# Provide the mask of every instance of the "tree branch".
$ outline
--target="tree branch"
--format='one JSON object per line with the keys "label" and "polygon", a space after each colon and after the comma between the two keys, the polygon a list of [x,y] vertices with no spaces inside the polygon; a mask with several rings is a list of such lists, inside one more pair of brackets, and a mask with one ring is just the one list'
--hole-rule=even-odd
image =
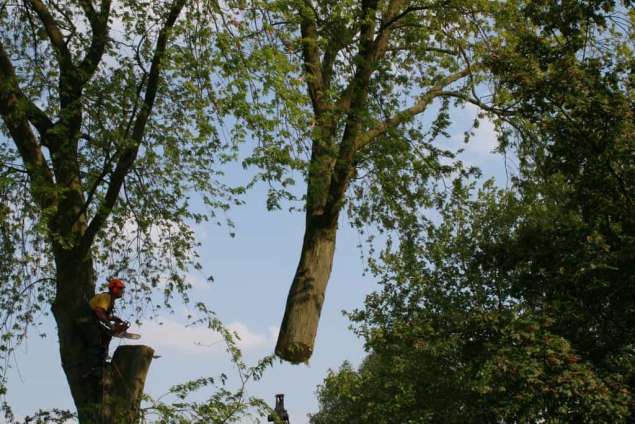
{"label": "tree branch", "polygon": [[[352,97],[359,95],[360,84],[367,85],[373,69],[372,65],[376,63],[384,54],[387,48],[390,36],[394,27],[393,25],[386,26],[378,32],[377,37],[374,36],[375,30],[375,18],[370,16],[371,13],[376,11],[377,1],[364,1],[363,5],[362,18],[364,21],[360,30],[360,45],[355,61],[358,65],[355,75],[347,87],[343,92],[336,105],[336,110],[347,112],[353,103],[357,103]],[[397,15],[403,4],[404,0],[390,0],[390,1],[382,17],[383,22],[390,21]]]}
{"label": "tree branch", "polygon": [[57,23],[47,7],[41,0],[29,0],[32,7],[36,12],[42,22],[50,40],[57,57],[62,70],[67,71],[73,68],[72,57]]}
{"label": "tree branch", "polygon": [[49,119],[48,115],[44,112],[32,102],[22,95],[20,91],[16,94],[21,97],[21,101],[26,105],[27,111],[26,109],[27,117],[29,120],[42,136],[49,128],[53,126],[53,122]]}
{"label": "tree branch", "polygon": [[324,110],[323,95],[323,77],[318,45],[317,24],[313,15],[314,11],[308,1],[305,1],[305,6],[299,10],[301,19],[302,52],[306,78],[306,82],[315,115],[319,117]]}
{"label": "tree branch", "polygon": [[155,99],[158,87],[161,68],[161,61],[165,52],[170,33],[181,11],[185,4],[186,0],[174,0],[171,6],[166,20],[159,33],[148,77],[148,82],[143,103],[135,121],[129,144],[122,152],[110,180],[105,197],[99,205],[95,214],[82,238],[80,246],[81,251],[87,250],[93,242],[95,236],[110,214],[116,202],[124,180],[131,168],[136,158]]}
{"label": "tree branch", "polygon": [[435,98],[441,96],[445,87],[469,75],[478,66],[472,66],[454,74],[448,76],[429,89],[426,93],[420,96],[414,105],[402,111],[361,135],[354,142],[356,150],[362,149],[369,144],[380,135],[384,134],[387,130],[407,121],[416,115],[424,111]]}
{"label": "tree branch", "polygon": [[0,113],[20,154],[31,181],[31,187],[34,198],[43,210],[55,204],[56,198],[53,177],[44,157],[39,144],[29,125],[29,114],[33,113],[39,117],[36,121],[41,125],[49,124],[48,117],[34,105],[24,96],[19,88],[14,68],[0,41]]}
{"label": "tree branch", "polygon": [[464,101],[464,102],[472,104],[478,107],[484,111],[494,114],[498,116],[512,116],[517,112],[511,108],[499,108],[489,105],[485,103],[474,95],[473,96],[469,96],[464,93],[459,92],[455,91],[441,91],[438,96],[441,97],[450,97],[459,99]]}
{"label": "tree branch", "polygon": [[[379,62],[384,55],[394,26],[387,26],[375,37],[376,17],[378,0],[363,0],[362,7],[359,48],[355,59],[356,67],[355,75],[338,103],[338,107],[344,107],[347,113],[346,124],[333,170],[325,211],[325,218],[333,220],[337,219],[349,180],[354,170],[353,161],[357,146],[356,142],[362,127],[362,111],[366,109],[370,79]],[[403,6],[404,0],[390,0],[382,15],[382,21],[388,21],[398,14]]]}
{"label": "tree branch", "polygon": [[404,0],[391,0],[382,16],[382,22],[389,22],[389,25],[382,24],[374,41],[373,42],[371,51],[369,52],[373,60],[377,60],[384,56],[390,36],[395,27],[393,23],[410,12],[406,9],[403,13],[399,13],[404,3]]}
{"label": "tree branch", "polygon": [[328,90],[332,79],[335,62],[340,51],[353,42],[353,33],[347,28],[345,23],[333,21],[333,27],[330,28],[327,41],[322,58],[322,83],[325,89]]}
{"label": "tree branch", "polygon": [[[394,27],[395,22],[396,23],[407,15],[412,12],[427,10],[440,7],[440,5],[428,5],[424,6],[412,6],[405,8],[402,12],[398,13],[394,13],[382,20],[382,24],[381,24],[378,32],[381,34],[384,30]],[[449,2],[443,2],[447,4]]]}
{"label": "tree branch", "polygon": [[80,0],[80,4],[89,21],[92,31],[92,35],[91,44],[84,58],[79,66],[80,85],[82,85],[90,79],[94,73],[103,55],[108,39],[108,21],[110,12],[111,0],[102,0],[99,13],[93,8],[91,0]]}
{"label": "tree branch", "polygon": [[114,160],[113,159],[117,156],[115,152],[115,155],[106,158],[102,167],[102,170],[96,178],[90,189],[88,190],[86,198],[82,207],[73,220],[73,223],[83,214],[87,211],[90,205],[97,190],[102,183],[104,179],[108,174],[111,169],[111,166]]}
{"label": "tree branch", "polygon": [[16,98],[20,106],[25,109],[26,117],[42,136],[53,124],[47,114],[31,101],[27,98],[19,87],[13,66],[0,41],[0,82],[3,86],[1,89],[10,91]]}
{"label": "tree branch", "polygon": [[333,69],[337,56],[343,45],[343,44],[339,38],[341,34],[332,34],[328,41],[323,55],[321,71],[322,75],[322,84],[328,91],[332,77]]}

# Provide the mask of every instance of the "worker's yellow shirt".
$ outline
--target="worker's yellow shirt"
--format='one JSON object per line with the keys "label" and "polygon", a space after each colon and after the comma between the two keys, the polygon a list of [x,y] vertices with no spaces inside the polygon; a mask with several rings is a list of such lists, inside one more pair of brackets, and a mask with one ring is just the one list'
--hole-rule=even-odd
{"label": "worker's yellow shirt", "polygon": [[92,310],[97,310],[95,309],[100,308],[108,312],[112,305],[112,299],[110,293],[101,293],[96,295],[90,300],[89,304]]}

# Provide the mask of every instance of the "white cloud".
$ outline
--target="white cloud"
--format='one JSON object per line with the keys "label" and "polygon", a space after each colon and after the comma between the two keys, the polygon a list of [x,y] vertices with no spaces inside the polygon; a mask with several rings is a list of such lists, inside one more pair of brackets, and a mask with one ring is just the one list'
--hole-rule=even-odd
{"label": "white cloud", "polygon": [[498,142],[494,124],[489,118],[485,117],[480,122],[479,127],[474,130],[474,135],[466,147],[465,154],[473,154],[480,157],[491,156],[497,156],[498,154],[493,151],[498,147]]}
{"label": "white cloud", "polygon": [[[460,142],[462,148],[464,148],[464,153],[461,155],[468,161],[483,161],[499,154],[493,152],[498,146],[497,136],[494,123],[486,116],[479,121],[479,127],[473,130],[474,134],[466,145],[463,143],[464,137],[463,131],[453,134],[452,139],[457,142]],[[479,107],[469,104],[464,107],[464,112],[467,116],[469,121],[473,120],[479,112]]]}
{"label": "white cloud", "polygon": [[248,351],[259,350],[272,344],[270,335],[266,333],[260,334],[252,332],[245,324],[238,322],[227,324],[228,329],[237,334],[240,340],[238,340],[238,347],[244,351]]}
{"label": "white cloud", "polygon": [[[130,329],[131,332],[142,334],[140,340],[112,339],[121,340],[121,344],[141,344],[150,346],[160,355],[166,351],[190,354],[201,354],[220,353],[224,352],[226,346],[219,333],[201,326],[191,327],[170,318],[163,318],[156,321],[144,322],[142,326]],[[237,345],[244,353],[268,349],[272,350],[277,332],[274,327],[270,327],[268,333],[259,333],[252,330],[245,324],[240,322],[233,322],[225,326],[238,335]]]}

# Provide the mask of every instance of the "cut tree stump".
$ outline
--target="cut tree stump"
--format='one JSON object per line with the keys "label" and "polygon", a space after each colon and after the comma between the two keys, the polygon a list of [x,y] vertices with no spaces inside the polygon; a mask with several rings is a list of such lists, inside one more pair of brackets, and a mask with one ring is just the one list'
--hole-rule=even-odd
{"label": "cut tree stump", "polygon": [[122,345],[115,350],[111,363],[106,366],[104,378],[104,401],[102,405],[102,414],[103,424],[137,424],[140,418],[140,408],[146,377],[155,352],[152,348],[142,345]]}

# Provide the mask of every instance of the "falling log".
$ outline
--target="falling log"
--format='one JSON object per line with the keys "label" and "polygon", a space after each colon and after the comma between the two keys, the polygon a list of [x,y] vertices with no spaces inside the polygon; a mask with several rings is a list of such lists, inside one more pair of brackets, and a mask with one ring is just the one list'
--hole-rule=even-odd
{"label": "falling log", "polygon": [[334,257],[337,225],[337,220],[325,224],[317,220],[310,220],[306,229],[300,259],[288,297],[284,316],[279,334],[275,351],[277,355],[283,359],[293,363],[300,363],[308,361],[312,354],[327,285],[331,272]]}

